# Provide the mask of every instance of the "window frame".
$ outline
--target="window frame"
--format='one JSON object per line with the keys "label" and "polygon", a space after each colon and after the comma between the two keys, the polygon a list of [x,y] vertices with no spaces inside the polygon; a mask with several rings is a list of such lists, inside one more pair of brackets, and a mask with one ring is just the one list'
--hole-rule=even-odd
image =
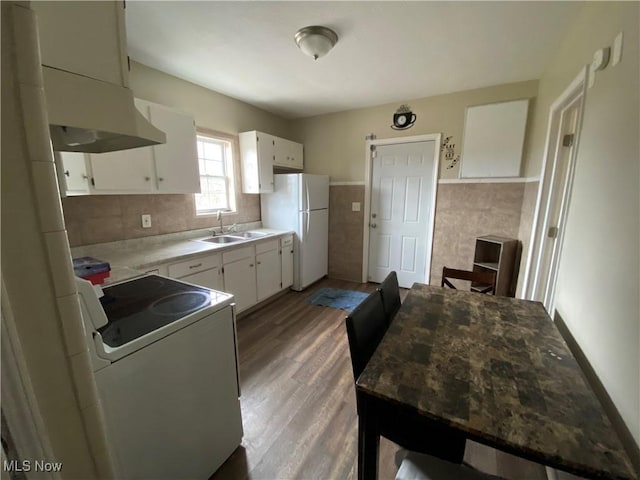
{"label": "window frame", "polygon": [[224,178],[225,190],[227,202],[227,207],[223,208],[215,208],[204,210],[199,210],[197,196],[203,194],[202,192],[194,194],[194,207],[195,215],[199,218],[216,215],[219,211],[225,213],[236,213],[236,189],[235,158],[237,150],[235,137],[218,132],[200,128],[196,128],[196,142],[204,140],[208,140],[212,143],[218,143],[223,144],[223,159],[224,175],[208,175],[200,170],[201,157],[198,152],[198,162],[199,178],[202,186],[202,177]]}

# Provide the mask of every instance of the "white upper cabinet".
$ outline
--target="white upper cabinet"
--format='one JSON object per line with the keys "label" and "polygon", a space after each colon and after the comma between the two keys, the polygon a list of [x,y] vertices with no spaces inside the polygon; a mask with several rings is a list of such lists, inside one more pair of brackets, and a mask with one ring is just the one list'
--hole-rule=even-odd
{"label": "white upper cabinet", "polygon": [[90,193],[90,179],[87,167],[87,154],[76,152],[55,152],[55,158],[60,190],[63,195],[86,195]]}
{"label": "white upper cabinet", "polygon": [[243,193],[273,193],[273,167],[301,170],[303,169],[303,145],[289,140],[261,132],[252,131],[239,133],[240,146],[242,161]]}
{"label": "white upper cabinet", "polygon": [[521,164],[526,125],[529,99],[485,105],[468,107],[466,113],[460,172],[460,178],[515,177],[520,176]]}
{"label": "white upper cabinet", "polygon": [[[145,117],[156,127],[165,132],[167,140],[166,144],[157,145],[99,154],[77,154],[66,152],[59,152],[58,168],[61,192],[67,195],[106,194],[182,193],[200,193],[200,183],[196,144],[195,124],[192,117],[164,106],[142,100],[136,99],[136,106]],[[80,188],[86,184],[86,189]]]}
{"label": "white upper cabinet", "polygon": [[151,193],[153,189],[153,154],[150,147],[142,147],[133,149],[88,155],[92,174],[92,186],[94,194],[143,193]]}
{"label": "white upper cabinet", "polygon": [[[155,127],[165,132],[167,139],[166,144],[152,146],[155,163],[156,173],[156,186],[158,193],[200,193],[200,181],[197,157],[195,124],[193,117],[170,109],[161,105],[145,102],[149,106],[149,119]],[[136,100],[136,105],[141,104],[138,108],[142,111],[142,100]]]}
{"label": "white upper cabinet", "polygon": [[275,157],[274,166],[284,168],[298,169],[303,170],[303,145],[292,141],[276,137],[275,140]]}
{"label": "white upper cabinet", "polygon": [[241,154],[241,162],[243,193],[270,193],[274,191],[273,167],[275,156],[274,150],[275,144],[275,137],[261,132],[252,131],[239,133],[239,139]]}
{"label": "white upper cabinet", "polygon": [[37,14],[42,64],[62,70],[75,73],[114,84],[128,87],[128,70],[124,14],[124,1],[83,2],[73,1],[43,1],[30,4]]}

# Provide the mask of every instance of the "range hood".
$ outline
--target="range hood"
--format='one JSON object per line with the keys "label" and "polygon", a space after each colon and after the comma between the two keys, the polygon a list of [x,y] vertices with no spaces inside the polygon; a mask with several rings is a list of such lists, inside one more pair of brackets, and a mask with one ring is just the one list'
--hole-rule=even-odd
{"label": "range hood", "polygon": [[52,144],[55,151],[98,153],[108,152],[166,143],[166,137],[164,133],[153,126],[135,107],[133,93],[129,88],[42,65],[43,76]]}

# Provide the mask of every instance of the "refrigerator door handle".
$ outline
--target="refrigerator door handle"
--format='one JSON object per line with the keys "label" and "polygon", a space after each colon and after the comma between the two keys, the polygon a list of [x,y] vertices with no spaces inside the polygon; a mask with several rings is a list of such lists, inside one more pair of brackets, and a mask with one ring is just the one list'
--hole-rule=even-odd
{"label": "refrigerator door handle", "polygon": [[309,194],[309,189],[307,180],[305,178],[305,182],[304,186],[306,195],[306,202],[305,209],[307,210],[311,210]]}
{"label": "refrigerator door handle", "polygon": [[306,223],[305,234],[305,238],[308,237],[310,225],[310,212],[308,211],[306,211],[302,213],[304,213],[306,217]]}

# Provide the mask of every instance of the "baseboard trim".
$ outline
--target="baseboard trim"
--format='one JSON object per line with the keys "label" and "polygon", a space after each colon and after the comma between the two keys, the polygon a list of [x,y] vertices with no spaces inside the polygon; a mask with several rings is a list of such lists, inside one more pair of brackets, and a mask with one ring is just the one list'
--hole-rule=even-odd
{"label": "baseboard trim", "polygon": [[640,474],[640,449],[611,398],[579,345],[574,338],[566,324],[556,309],[554,316],[554,322],[564,339],[594,392],[601,404],[629,457],[637,474]]}

